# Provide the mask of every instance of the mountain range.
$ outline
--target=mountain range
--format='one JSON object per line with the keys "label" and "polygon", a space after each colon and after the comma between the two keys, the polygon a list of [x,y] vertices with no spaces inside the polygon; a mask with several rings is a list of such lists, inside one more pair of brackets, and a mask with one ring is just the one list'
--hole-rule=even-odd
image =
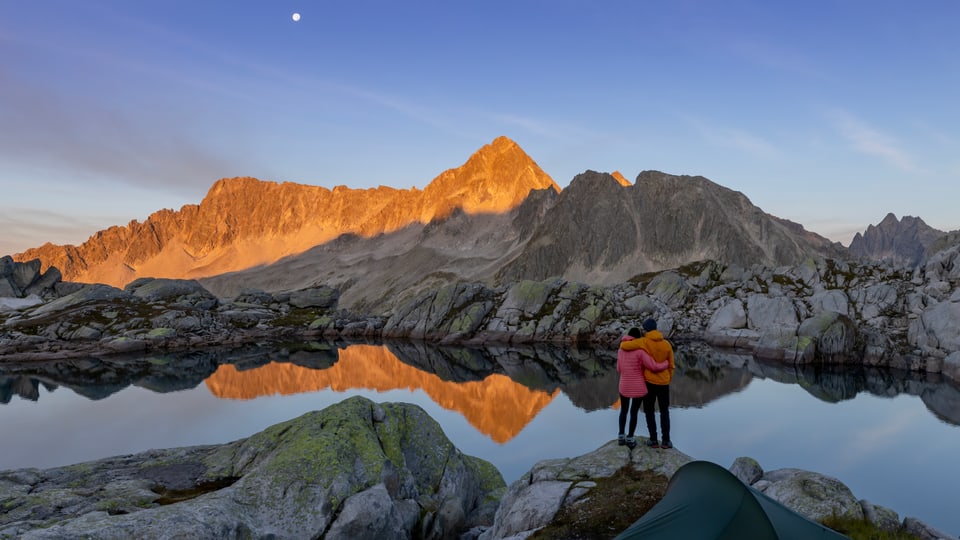
{"label": "mountain range", "polygon": [[13,256],[16,261],[40,260],[44,268],[56,266],[67,281],[104,283],[120,287],[140,277],[197,278],[213,293],[230,298],[245,289],[277,291],[323,284],[339,289],[341,307],[374,313],[382,312],[422,291],[456,280],[494,284],[519,280],[557,277],[601,286],[706,259],[747,266],[795,264],[809,257],[886,259],[898,263],[917,265],[925,250],[948,235],[912,217],[898,221],[892,214],[854,239],[848,249],[794,223],[763,212],[744,195],[699,176],[678,176],[655,171],[642,171],[632,184],[621,174],[585,171],[562,189],[515,142],[501,136],[474,153],[463,165],[443,172],[422,190],[382,187],[361,190],[338,186],[334,189],[245,178],[220,179],[199,204],[157,211],[145,220],[99,231],[79,246],[46,244]]}

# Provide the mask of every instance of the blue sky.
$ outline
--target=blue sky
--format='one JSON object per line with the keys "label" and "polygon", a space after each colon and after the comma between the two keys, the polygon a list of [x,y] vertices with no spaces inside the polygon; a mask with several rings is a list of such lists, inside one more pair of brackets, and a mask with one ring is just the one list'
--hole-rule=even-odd
{"label": "blue sky", "polygon": [[620,171],[631,180],[646,169],[703,176],[746,195],[763,210],[843,243],[888,214],[919,216],[939,230],[960,229],[960,32],[960,1],[622,1],[582,0],[441,1],[301,0],[297,1],[93,0],[0,1],[0,255],[47,242],[80,244],[99,229],[147,218],[154,210],[198,203],[217,178],[239,176],[326,186],[420,188],[501,134],[513,139],[562,187],[584,170]]}

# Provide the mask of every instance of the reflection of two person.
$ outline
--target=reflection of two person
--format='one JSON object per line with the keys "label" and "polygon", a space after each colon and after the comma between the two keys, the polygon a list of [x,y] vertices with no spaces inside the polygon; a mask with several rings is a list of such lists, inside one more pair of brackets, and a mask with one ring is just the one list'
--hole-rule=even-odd
{"label": "reflection of two person", "polygon": [[[622,339],[618,353],[618,366],[621,352],[641,351],[651,358],[652,363],[657,369],[644,365],[642,375],[646,384],[646,391],[642,400],[649,436],[647,445],[653,448],[671,448],[669,408],[669,387],[675,367],[673,348],[658,329],[655,319],[647,319],[643,324],[642,338]],[[659,408],[662,440],[658,439],[657,424],[655,414],[655,408]],[[620,416],[624,415],[623,408]]]}
{"label": "reflection of two person", "polygon": [[[639,409],[648,393],[648,388],[646,383],[647,373],[661,372],[672,367],[672,362],[664,361],[656,361],[642,344],[643,332],[637,328],[631,328],[626,336],[622,338],[621,345],[617,357],[617,370],[620,376],[618,387],[620,402],[618,441],[619,445],[625,445],[632,449],[636,446],[635,433]],[[625,343],[635,343],[638,347],[624,348]],[[629,425],[627,426],[627,417],[629,413]],[[627,427],[629,432],[624,433]]]}

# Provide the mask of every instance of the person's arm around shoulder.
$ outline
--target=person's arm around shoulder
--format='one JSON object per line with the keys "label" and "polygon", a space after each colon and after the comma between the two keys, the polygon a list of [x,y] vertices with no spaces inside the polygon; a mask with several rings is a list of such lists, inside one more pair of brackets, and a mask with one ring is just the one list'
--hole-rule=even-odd
{"label": "person's arm around shoulder", "polygon": [[636,339],[622,341],[620,345],[620,350],[631,351],[641,349],[643,340],[641,337]]}
{"label": "person's arm around shoulder", "polygon": [[657,362],[646,350],[639,349],[641,364],[647,369],[654,372],[659,372],[672,367],[671,363],[668,361]]}
{"label": "person's arm around shoulder", "polygon": [[672,345],[670,342],[665,340],[666,344],[667,344],[668,356],[667,360],[669,364],[668,368],[671,378],[672,378],[675,367],[674,353]]}

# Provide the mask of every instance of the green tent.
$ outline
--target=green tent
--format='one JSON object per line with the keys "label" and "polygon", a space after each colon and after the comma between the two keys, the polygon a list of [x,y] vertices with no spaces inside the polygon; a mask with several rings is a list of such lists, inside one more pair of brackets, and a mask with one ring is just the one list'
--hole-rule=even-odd
{"label": "green tent", "polygon": [[642,517],[616,537],[615,540],[641,539],[726,540],[758,539],[825,540],[843,539],[847,537],[799,514],[745,484],[725,468],[707,461],[693,461],[679,468],[671,479],[663,499]]}

